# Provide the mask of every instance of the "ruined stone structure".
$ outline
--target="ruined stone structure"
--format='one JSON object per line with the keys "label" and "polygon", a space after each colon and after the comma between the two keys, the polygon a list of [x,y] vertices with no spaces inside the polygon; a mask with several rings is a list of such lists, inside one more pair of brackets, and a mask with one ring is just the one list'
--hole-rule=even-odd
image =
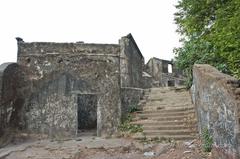
{"label": "ruined stone structure", "polygon": [[[209,65],[195,65],[193,69],[193,85],[191,89],[192,100],[188,97],[190,93],[181,91],[181,89],[165,88],[157,88],[147,89],[144,96],[143,88],[166,86],[177,86],[182,84],[185,80],[180,71],[176,69],[173,63],[169,61],[153,58],[144,66],[144,58],[131,34],[119,39],[119,44],[98,44],[72,43],[24,42],[21,38],[17,38],[18,44],[18,54],[17,63],[7,63],[0,65],[0,137],[6,129],[16,128],[31,133],[47,134],[52,137],[65,136],[72,137],[85,130],[96,130],[97,136],[110,136],[116,132],[122,119],[131,106],[135,107],[139,103],[146,103],[141,114],[136,115],[136,121],[144,126],[145,136],[158,136],[163,137],[170,136],[176,139],[193,139],[195,132],[195,121],[192,115],[196,112],[199,133],[202,133],[205,128],[209,129],[214,141],[213,152],[215,158],[226,159],[236,159],[240,157],[240,81],[230,76],[221,73]],[[174,127],[168,127],[165,123],[169,124]]]}
{"label": "ruined stone structure", "polygon": [[129,36],[123,37],[121,38],[119,42],[120,46],[120,62],[121,82],[121,87],[130,87],[141,88],[142,75],[144,64],[144,58],[141,53],[135,41],[131,35],[127,35]]}
{"label": "ruined stone structure", "polygon": [[[144,63],[144,59],[131,34],[127,36],[123,37],[119,40],[119,44],[98,44],[70,43],[34,42],[30,43],[18,40],[18,56],[17,63],[7,64],[1,65],[0,69],[1,97],[0,114],[1,123],[0,131],[15,123],[14,127],[36,133],[44,133],[53,136],[59,135],[68,136],[72,136],[77,134],[79,130],[92,129],[97,129],[97,136],[107,136],[112,134],[117,131],[122,115],[128,108],[126,108],[129,103],[137,103],[142,93],[141,89],[135,89],[141,86],[142,71]],[[127,100],[121,92],[136,92],[133,95],[134,100],[127,98]]]}
{"label": "ruined stone structure", "polygon": [[[151,58],[147,63],[145,67],[145,71],[152,76],[155,81],[153,85],[158,86],[176,86],[183,85],[185,79],[184,78],[184,77],[180,71],[176,69],[175,65],[170,61],[160,59],[153,57],[155,58]],[[171,70],[169,69],[172,68]]]}
{"label": "ruined stone structure", "polygon": [[240,140],[240,129],[239,125],[240,119],[240,81],[228,75],[221,73],[213,67],[208,65],[195,65],[193,69],[193,85],[191,89],[193,102],[194,102],[198,118],[198,126],[200,134],[205,128],[209,129],[214,141],[213,150],[214,158],[223,159],[238,159],[240,156],[239,154],[240,150],[239,142]]}

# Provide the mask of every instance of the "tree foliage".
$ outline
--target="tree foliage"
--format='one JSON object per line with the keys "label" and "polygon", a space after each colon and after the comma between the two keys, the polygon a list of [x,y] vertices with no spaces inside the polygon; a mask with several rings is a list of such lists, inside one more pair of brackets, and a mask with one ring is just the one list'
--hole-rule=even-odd
{"label": "tree foliage", "polygon": [[175,14],[175,22],[178,26],[178,31],[182,36],[182,47],[174,49],[176,56],[176,63],[179,68],[185,70],[188,74],[191,78],[191,72],[193,64],[197,63],[201,64],[204,63],[212,65],[216,67],[221,71],[236,76],[234,77],[240,78],[240,0],[180,0],[176,6],[178,10]]}

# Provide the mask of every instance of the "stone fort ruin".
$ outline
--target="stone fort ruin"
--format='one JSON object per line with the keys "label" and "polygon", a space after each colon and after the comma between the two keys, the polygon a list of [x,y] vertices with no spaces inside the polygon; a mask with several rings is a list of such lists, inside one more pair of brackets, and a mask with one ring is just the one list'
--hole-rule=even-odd
{"label": "stone fort ruin", "polygon": [[[79,133],[79,130],[96,130],[97,136],[109,136],[116,132],[122,118],[131,105],[137,104],[143,93],[142,88],[152,87],[152,82],[158,81],[160,84],[162,79],[157,78],[157,73],[161,73],[161,69],[157,72],[147,72],[150,74],[147,78],[149,84],[147,86],[143,84],[144,78],[143,73],[144,67],[144,58],[131,34],[123,37],[119,40],[119,44],[91,44],[80,42],[72,43],[34,42],[25,42],[20,38],[17,39],[18,48],[17,63],[5,63],[0,66],[0,123],[1,121],[0,131],[1,135],[6,128],[17,128],[32,133],[43,133],[52,136],[56,135],[73,136]],[[150,69],[147,66],[146,72]]]}
{"label": "stone fort ruin", "polygon": [[172,61],[164,60],[154,57],[147,62],[147,63],[144,68],[145,71],[150,74],[155,82],[154,81],[154,85],[158,87],[159,86],[165,87],[170,86],[176,86],[183,85],[185,80],[185,78],[180,70],[177,69]]}
{"label": "stone fort ruin", "polygon": [[[172,62],[155,58],[151,58],[148,63],[144,66],[144,59],[133,37],[130,34],[119,39],[119,44],[89,44],[81,42],[71,43],[24,42],[21,38],[17,38],[18,50],[18,54],[17,63],[3,63],[0,67],[0,137],[9,130],[16,129],[29,133],[33,133],[46,134],[50,137],[73,137],[81,133],[86,130],[94,130],[98,136],[110,136],[116,132],[121,121],[127,113],[130,108],[145,100],[144,98],[148,96],[149,90],[143,91],[146,88],[156,87],[175,86],[181,85],[185,79],[182,75],[181,71],[177,70]],[[198,132],[203,132],[207,127],[213,138],[213,153],[216,158],[230,158],[235,159],[239,158],[240,146],[240,81],[231,76],[220,73],[218,70],[208,65],[194,65],[193,70],[193,84],[190,93],[192,97],[190,101],[194,103],[194,108],[193,112],[197,118]],[[161,95],[156,98],[156,91],[163,93],[167,93],[157,88],[153,88],[152,94],[154,98],[147,101],[151,104],[155,102],[161,102],[163,97]],[[183,98],[176,97],[184,103],[169,103],[170,106],[175,105],[186,107],[186,94]],[[168,127],[172,130],[176,131],[183,132],[173,127]],[[159,108],[159,104],[153,112],[154,114]],[[171,119],[178,122],[175,117]],[[168,89],[174,91],[178,89]],[[167,103],[163,104],[167,107]],[[195,120],[187,120],[193,122]]]}

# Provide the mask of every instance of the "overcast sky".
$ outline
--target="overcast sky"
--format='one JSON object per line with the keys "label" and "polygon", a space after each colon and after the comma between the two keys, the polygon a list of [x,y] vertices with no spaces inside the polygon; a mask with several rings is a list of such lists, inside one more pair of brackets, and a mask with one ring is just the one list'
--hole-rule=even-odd
{"label": "overcast sky", "polygon": [[138,45],[146,61],[152,57],[156,57],[169,60],[174,57],[172,51],[174,47],[179,46],[179,36],[175,31],[177,27],[174,23],[173,18],[173,13],[176,12],[174,5],[177,3],[177,0],[0,0],[0,63],[7,62],[12,62],[16,61],[17,55],[17,45],[15,37],[21,37],[26,42],[38,41],[55,42],[70,42],[83,41],[86,43],[118,43],[119,38],[131,32]]}

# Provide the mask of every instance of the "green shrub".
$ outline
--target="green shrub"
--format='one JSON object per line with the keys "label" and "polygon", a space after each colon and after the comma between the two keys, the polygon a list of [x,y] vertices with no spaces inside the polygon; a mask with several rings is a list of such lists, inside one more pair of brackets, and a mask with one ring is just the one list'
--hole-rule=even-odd
{"label": "green shrub", "polygon": [[206,128],[205,127],[202,133],[202,138],[203,146],[203,150],[206,152],[211,152],[213,143],[213,139],[211,135],[210,134],[209,130]]}
{"label": "green shrub", "polygon": [[133,124],[131,123],[132,119],[132,116],[129,114],[119,127],[120,131],[125,132],[133,133],[142,132],[143,130],[143,129],[141,125]]}
{"label": "green shrub", "polygon": [[133,113],[140,110],[139,109],[137,106],[138,105],[132,105],[134,106],[130,106],[128,110],[129,113]]}
{"label": "green shrub", "polygon": [[[232,75],[239,79],[240,79],[240,46],[239,37],[240,29],[239,25],[240,15],[240,1],[238,0],[179,0],[176,6],[177,10],[175,14],[175,22],[178,26],[177,32],[181,35],[181,46],[174,49],[175,56],[175,63],[179,70],[186,71],[187,77],[191,75],[191,71],[194,64],[209,64],[215,67],[220,71],[227,74]],[[191,83],[191,79],[190,77],[188,82],[187,80],[186,86],[189,87]]]}

